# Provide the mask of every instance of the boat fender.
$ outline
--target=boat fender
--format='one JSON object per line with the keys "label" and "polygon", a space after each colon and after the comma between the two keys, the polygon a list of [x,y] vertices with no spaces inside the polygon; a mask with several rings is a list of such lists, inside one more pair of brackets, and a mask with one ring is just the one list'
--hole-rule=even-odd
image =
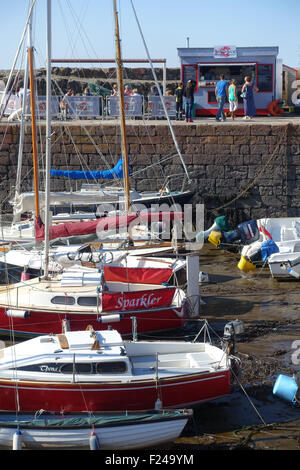
{"label": "boat fender", "polygon": [[103,323],[119,322],[122,318],[121,319],[121,315],[117,314],[115,315],[103,315],[98,318],[98,322]]}
{"label": "boat fender", "polygon": [[22,230],[30,228],[30,224],[25,224],[17,226],[17,230],[19,231],[23,231]]}
{"label": "boat fender", "polygon": [[5,313],[8,317],[17,318],[26,318],[30,316],[30,313],[27,311],[20,310],[8,309],[10,310],[6,310]]}
{"label": "boat fender", "polygon": [[18,428],[13,435],[13,450],[22,450],[22,441],[23,439],[22,434],[19,428]]}
{"label": "boat fender", "polygon": [[66,333],[66,332],[70,331],[70,322],[68,318],[66,316],[66,318],[62,320],[62,333]]}
{"label": "boat fender", "polygon": [[90,445],[90,450],[100,450],[100,444],[96,434],[95,435],[94,429],[90,435],[89,443]]}
{"label": "boat fender", "polygon": [[30,279],[30,274],[24,271],[21,273],[21,280],[22,282],[26,281]]}
{"label": "boat fender", "polygon": [[155,410],[161,410],[162,408],[162,400],[161,402],[160,398],[157,398],[157,399],[155,403]]}

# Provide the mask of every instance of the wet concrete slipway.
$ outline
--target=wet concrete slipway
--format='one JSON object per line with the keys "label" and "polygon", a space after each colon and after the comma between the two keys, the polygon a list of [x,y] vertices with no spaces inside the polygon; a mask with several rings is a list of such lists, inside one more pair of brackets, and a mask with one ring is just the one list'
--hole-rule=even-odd
{"label": "wet concrete slipway", "polygon": [[[200,270],[208,274],[209,282],[201,285],[201,295],[206,304],[201,307],[201,317],[206,318],[214,330],[222,335],[222,329],[227,322],[236,319],[243,320],[245,329],[236,346],[236,354],[242,361],[239,375],[232,385],[232,394],[228,397],[200,405],[194,409],[194,420],[187,425],[181,436],[172,447],[172,451],[181,452],[193,452],[201,450],[298,450],[300,446],[300,408],[278,398],[272,392],[274,383],[279,374],[291,376],[297,373],[300,380],[300,281],[277,281],[271,277],[269,268],[258,268],[251,274],[243,274],[237,267],[239,255],[220,250],[207,242],[200,252]],[[187,334],[193,334],[198,328],[197,323],[191,323],[186,329]],[[298,339],[298,356],[294,345]]]}

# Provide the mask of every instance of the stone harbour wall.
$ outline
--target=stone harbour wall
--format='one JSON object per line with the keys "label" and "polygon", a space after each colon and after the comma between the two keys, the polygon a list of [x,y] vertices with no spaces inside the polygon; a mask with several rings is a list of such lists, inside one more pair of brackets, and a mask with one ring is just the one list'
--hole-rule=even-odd
{"label": "stone harbour wall", "polygon": [[[290,120],[258,122],[221,123],[196,121],[192,124],[174,122],[174,131],[191,179],[190,185],[185,184],[184,188],[193,190],[194,194],[190,202],[205,204],[205,225],[210,224],[218,215],[226,215],[233,225],[249,219],[263,217],[300,216],[300,119]],[[130,158],[131,178],[131,185],[139,191],[159,189],[168,181],[169,187],[174,190],[180,190],[185,182],[183,168],[177,155],[171,134],[166,121],[150,121],[145,124],[140,121],[130,121],[127,128],[127,141]],[[70,121],[66,123],[57,122],[53,123],[52,150],[52,168],[64,170],[102,170],[114,166],[120,156],[120,130],[117,121]],[[14,194],[18,153],[20,124],[0,123],[0,197],[3,212],[9,211],[8,199]],[[32,190],[33,186],[31,127],[27,123],[24,146],[22,172],[22,191]],[[41,188],[43,187],[45,150],[45,125],[38,128]],[[69,190],[79,188],[81,183],[62,179],[51,179],[51,191]],[[167,180],[169,175],[176,175]]]}

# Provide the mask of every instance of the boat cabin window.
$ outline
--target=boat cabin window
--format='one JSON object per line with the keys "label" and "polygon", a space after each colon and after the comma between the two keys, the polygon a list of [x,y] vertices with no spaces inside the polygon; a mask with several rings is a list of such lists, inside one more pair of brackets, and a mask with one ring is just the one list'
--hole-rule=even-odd
{"label": "boat cabin window", "polygon": [[99,297],[94,296],[92,297],[79,297],[77,300],[78,305],[83,306],[97,306],[98,298]]}
{"label": "boat cabin window", "polygon": [[[88,363],[75,363],[75,373],[78,374],[90,374],[92,371],[92,365]],[[69,364],[65,364],[60,367],[60,372],[66,374],[73,374],[73,363],[67,363]]]}
{"label": "boat cabin window", "polygon": [[116,362],[101,362],[97,364],[97,368],[96,369],[98,374],[117,374],[126,372],[127,368],[127,364],[123,361],[118,361]]}
{"label": "boat cabin window", "polygon": [[59,305],[74,305],[75,303],[75,299],[74,297],[62,296],[56,296],[51,299],[51,303]]}

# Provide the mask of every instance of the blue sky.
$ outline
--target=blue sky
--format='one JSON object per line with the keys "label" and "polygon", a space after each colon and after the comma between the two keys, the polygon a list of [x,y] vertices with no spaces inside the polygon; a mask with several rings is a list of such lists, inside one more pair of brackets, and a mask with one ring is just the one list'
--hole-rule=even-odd
{"label": "blue sky", "polygon": [[[152,58],[167,58],[167,67],[179,67],[177,47],[186,47],[186,38],[189,37],[190,47],[212,47],[216,45],[255,46],[279,46],[279,56],[287,66],[300,67],[300,39],[298,31],[298,24],[300,16],[300,0],[252,0],[247,4],[239,0],[232,0],[226,3],[222,0],[191,0],[187,2],[180,0],[133,0],[150,53]],[[60,58],[102,58],[113,59],[115,55],[114,46],[112,0],[52,0],[53,16],[53,57]],[[2,0],[1,5],[2,18],[0,34],[1,40],[0,69],[9,69],[13,61],[24,27],[27,15],[29,0]],[[117,0],[120,17],[120,25],[122,41],[123,58],[145,58],[146,54],[134,19],[130,0]],[[44,66],[45,54],[45,14],[46,0],[37,0],[37,4],[34,23],[38,67]]]}

